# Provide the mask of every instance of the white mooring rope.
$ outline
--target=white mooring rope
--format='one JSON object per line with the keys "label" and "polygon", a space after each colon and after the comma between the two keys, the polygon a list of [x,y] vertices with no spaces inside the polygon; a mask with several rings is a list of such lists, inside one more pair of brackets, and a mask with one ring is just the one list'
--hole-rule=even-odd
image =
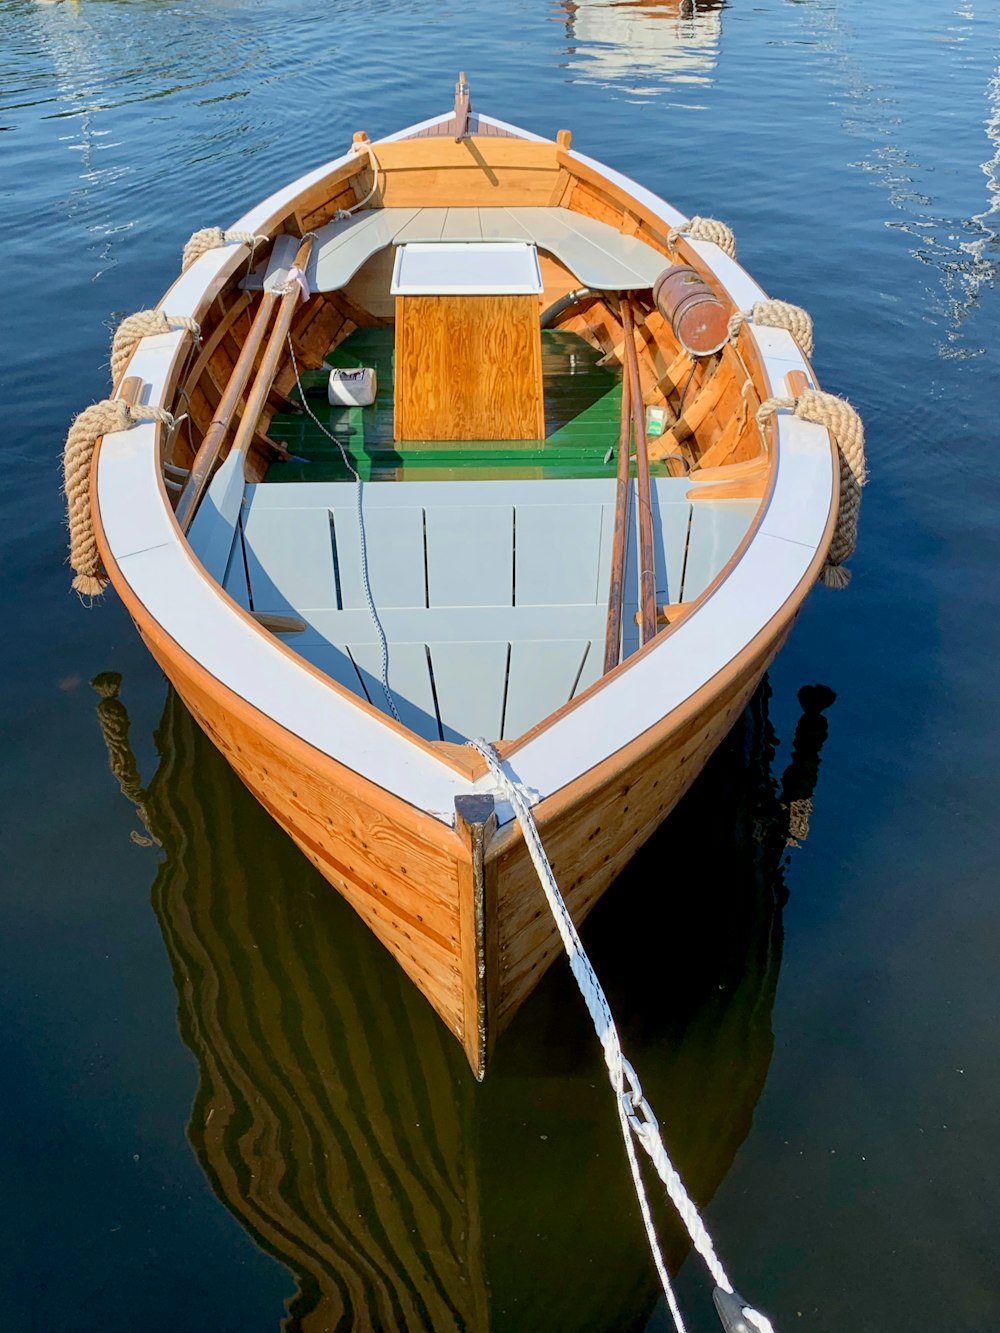
{"label": "white mooring rope", "polygon": [[[507,774],[495,749],[483,739],[467,742],[484,757],[492,774],[512,806],[568,958],[571,969],[599,1037],[618,1106],[619,1119],[638,1200],[654,1262],[678,1333],[686,1332],[666,1268],[635,1153],[633,1134],[650,1158],[694,1246],[703,1259],[718,1289],[732,1297],[735,1290],[717,1255],[711,1238],[667,1153],[656,1122],[632,1065],[625,1059],[616,1025],[605,995],[560,892],[543,847],[531,810],[520,786]],[[737,1298],[744,1323],[760,1333],[775,1333],[771,1322],[761,1313]]]}
{"label": "white mooring rope", "polygon": [[366,535],[365,531],[362,500],[363,482],[342,443],[319,419],[309,405],[302,384],[290,332],[287,338],[292,367],[294,372],[302,405],[309,416],[320,429],[338,448],[345,466],[354,478],[356,498],[356,507],[360,549],[360,563],[363,587],[369,614],[379,640],[381,653],[381,684],[388,709],[395,722],[401,723],[390,688],[388,679],[389,655],[387,639],[378,614],[370,584]]}

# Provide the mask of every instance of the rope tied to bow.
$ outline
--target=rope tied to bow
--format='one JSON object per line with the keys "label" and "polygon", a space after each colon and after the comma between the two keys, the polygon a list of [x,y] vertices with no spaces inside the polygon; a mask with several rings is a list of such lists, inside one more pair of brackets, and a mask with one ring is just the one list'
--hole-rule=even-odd
{"label": "rope tied to bow", "polygon": [[108,581],[100,559],[93,523],[90,496],[91,469],[97,441],[108,433],[127,430],[140,421],[157,421],[171,428],[177,423],[174,416],[162,408],[130,404],[120,399],[109,399],[92,404],[79,413],[69,428],[63,454],[64,481],[70,541],[70,563],[75,575],[71,586],[83,597],[95,597],[102,593]]}
{"label": "rope tied to bow", "polygon": [[714,243],[732,259],[736,259],[736,245],[734,233],[728,225],[716,219],[694,216],[685,223],[670,229],[667,238],[667,246],[672,255],[677,240],[682,237],[692,240]]}
{"label": "rope tied to bow", "polygon": [[749,1333],[775,1333],[770,1320],[739,1296],[720,1260],[706,1226],[669,1157],[657,1123],[632,1064],[625,1058],[617,1028],[605,993],[597,977],[557,883],[523,786],[511,775],[493,746],[481,738],[466,742],[486,760],[496,791],[510,802],[570,966],[603,1051],[637,1199],[653,1260],[677,1333],[685,1333],[685,1325],[666,1266],[640,1169],[636,1143],[647,1153],[694,1246],[717,1286],[712,1296],[725,1329],[734,1331],[741,1328]]}
{"label": "rope tied to bow", "polygon": [[207,252],[233,242],[238,242],[249,245],[252,255],[256,248],[268,240],[266,236],[239,230],[224,230],[218,227],[208,227],[194,232],[184,246],[182,254],[182,272],[184,272]]}
{"label": "rope tied to bow", "polygon": [[201,331],[199,322],[187,316],[171,316],[158,309],[146,309],[127,316],[123,319],[114,332],[111,353],[111,376],[113,386],[119,382],[135,350],[142,338],[170,332],[175,329],[183,329],[191,333],[196,341],[200,341]]}
{"label": "rope tied to bow", "polygon": [[730,339],[735,342],[739,329],[745,322],[752,321],[755,325],[782,328],[791,334],[806,357],[811,359],[814,348],[813,321],[808,312],[799,306],[779,300],[765,299],[755,303],[750,310],[737,310],[730,318],[728,327]]}
{"label": "rope tied to bow", "polygon": [[820,579],[828,588],[845,588],[850,580],[850,571],[842,566],[855,550],[860,509],[861,491],[867,480],[863,423],[857,411],[843,398],[817,389],[806,389],[796,397],[775,397],[765,400],[756,414],[760,427],[779,409],[790,409],[797,418],[826,427],[834,440],[839,458],[839,502],[837,523]]}

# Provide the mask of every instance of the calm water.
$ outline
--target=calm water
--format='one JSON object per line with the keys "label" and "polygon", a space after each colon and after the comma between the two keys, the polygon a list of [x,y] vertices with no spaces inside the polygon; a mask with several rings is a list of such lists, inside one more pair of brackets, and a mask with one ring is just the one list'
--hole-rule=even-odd
{"label": "calm water", "polygon": [[[872,475],[850,591],[815,591],[764,692],[687,802],[596,912],[587,933],[666,1133],[741,1288],[788,1330],[995,1330],[1000,1320],[995,1168],[1000,1077],[998,763],[1000,403],[1000,2],[872,4],[854,0],[758,0],[676,17],[672,3],[410,1],[310,7],[297,0],[86,0],[53,4],[0,1],[0,188],[5,226],[0,407],[7,472],[0,498],[0,546],[7,590],[3,671],[0,1141],[0,1326],[15,1333],[198,1329],[213,1333],[360,1328],[664,1330],[591,1037],[562,968],[553,973],[506,1037],[486,1086],[477,1090],[424,1004],[237,783],[171,697],[115,598],[87,612],[67,590],[58,458],[70,415],[106,391],[107,323],[159,297],[194,227],[227,222],[283,181],[342,150],[357,127],[379,135],[448,105],[457,68],[468,70],[478,107],[549,134],[566,124],[579,145],[684,207],[729,220],[745,263],[771,293],[809,306],[817,325],[819,374],[866,415]],[[667,1226],[692,1333],[716,1328],[703,1275]],[[104,733],[120,744],[128,722],[138,773],[110,775]],[[810,830],[788,848],[789,806],[814,788]]]}

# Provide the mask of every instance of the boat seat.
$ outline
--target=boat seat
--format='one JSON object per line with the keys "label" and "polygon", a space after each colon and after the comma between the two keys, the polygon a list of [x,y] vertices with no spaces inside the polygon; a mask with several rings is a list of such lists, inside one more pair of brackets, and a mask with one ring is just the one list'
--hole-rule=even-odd
{"label": "boat seat", "polygon": [[[306,273],[312,291],[337,291],[346,286],[366,261],[383,248],[414,242],[527,241],[555,256],[586,287],[602,290],[631,290],[650,287],[669,262],[665,256],[636,236],[626,236],[605,222],[559,207],[389,208],[366,210],[346,219],[332,221],[318,230]],[[261,289],[266,266],[261,265],[243,282],[248,289]]]}
{"label": "boat seat", "polygon": [[[614,480],[404,482],[364,487],[363,500],[369,583],[390,648],[390,685],[403,722],[429,739],[515,736],[586,688],[601,675],[614,519]],[[282,636],[301,656],[359,695],[382,707],[380,643],[368,610],[361,565],[355,489],[350,483],[304,483],[249,485],[224,575],[224,587],[241,605],[259,612],[294,614],[306,620],[305,632]],[[688,479],[660,478],[652,482],[658,603],[694,600],[737,547],[756,509],[756,500],[690,502]],[[625,576],[625,652],[638,645],[634,504]]]}

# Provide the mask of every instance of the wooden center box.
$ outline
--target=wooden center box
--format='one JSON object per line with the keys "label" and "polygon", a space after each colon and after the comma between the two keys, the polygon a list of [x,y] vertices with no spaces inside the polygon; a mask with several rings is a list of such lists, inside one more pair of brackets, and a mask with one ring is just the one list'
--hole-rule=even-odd
{"label": "wooden center box", "polygon": [[440,243],[405,244],[397,250],[391,293],[396,297],[395,366],[395,436],[397,440],[454,441],[545,438],[539,307],[542,286],[536,248],[528,243]]}

